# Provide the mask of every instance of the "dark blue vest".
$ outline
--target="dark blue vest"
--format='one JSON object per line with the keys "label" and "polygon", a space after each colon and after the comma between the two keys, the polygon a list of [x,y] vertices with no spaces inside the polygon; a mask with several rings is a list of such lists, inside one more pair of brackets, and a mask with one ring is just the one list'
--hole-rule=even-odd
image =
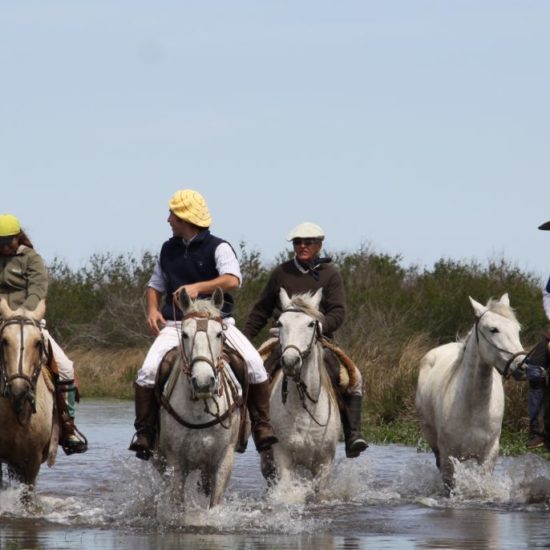
{"label": "dark blue vest", "polygon": [[[164,243],[161,249],[159,260],[161,269],[166,283],[166,302],[161,310],[165,319],[174,320],[173,293],[180,286],[214,279],[220,275],[216,267],[215,256],[215,251],[218,246],[226,241],[212,235],[209,230],[202,230],[187,246],[180,237],[173,237]],[[233,297],[224,292],[224,303],[221,314],[226,318],[232,314],[233,306]],[[183,317],[180,309],[175,307],[177,321]],[[200,295],[199,298],[209,298],[209,295]]]}

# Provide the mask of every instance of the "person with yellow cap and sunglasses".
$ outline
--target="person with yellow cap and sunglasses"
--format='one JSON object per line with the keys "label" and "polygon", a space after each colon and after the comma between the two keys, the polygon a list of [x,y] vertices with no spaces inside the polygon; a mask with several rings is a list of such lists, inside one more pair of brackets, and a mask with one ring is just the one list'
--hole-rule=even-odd
{"label": "person with yellow cap and sunglasses", "polygon": [[[41,300],[46,300],[48,285],[48,275],[42,258],[34,249],[30,240],[23,230],[17,217],[11,214],[1,214],[0,219],[0,297],[6,301],[11,310],[23,309],[34,311]],[[58,373],[55,379],[56,404],[60,421],[61,432],[59,442],[66,454],[81,453],[87,451],[87,440],[75,426],[75,405],[78,395],[75,383],[74,365],[44,326],[42,329],[45,337],[51,346]]]}
{"label": "person with yellow cap and sunglasses", "polygon": [[252,427],[252,434],[258,453],[268,449],[277,441],[269,420],[269,381],[262,359],[252,344],[236,327],[232,316],[233,298],[228,292],[239,287],[242,277],[236,254],[228,242],[211,234],[209,229],[212,220],[206,201],[199,192],[189,189],[184,189],[176,192],[169,201],[169,215],[167,220],[171,227],[173,236],[162,245],[156,265],[147,287],[147,321],[150,331],[156,338],[146,356],[135,383],[136,431],[129,448],[139,458],[147,460],[154,448],[158,410],[155,394],[155,379],[160,363],[168,351],[178,345],[178,322],[182,317],[182,313],[174,304],[174,300],[184,288],[191,299],[210,297],[219,286],[224,292],[224,305],[221,312],[224,318],[226,342],[242,355],[246,365],[249,384],[248,406]]}

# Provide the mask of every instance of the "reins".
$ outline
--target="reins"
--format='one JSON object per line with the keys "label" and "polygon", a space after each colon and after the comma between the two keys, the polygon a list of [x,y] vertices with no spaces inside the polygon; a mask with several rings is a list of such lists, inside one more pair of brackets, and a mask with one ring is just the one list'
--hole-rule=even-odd
{"label": "reins", "polygon": [[[309,392],[307,385],[302,379],[300,375],[291,378],[295,383],[299,398],[303,408],[314,422],[321,427],[326,427],[330,420],[332,412],[332,405],[330,395],[328,398],[329,408],[327,420],[324,424],[318,421],[313,414],[308,408],[306,404],[306,399],[315,405],[319,403],[319,398],[313,398]],[[281,351],[281,357],[288,350],[292,349],[297,352],[302,366],[304,361],[311,353],[314,345],[318,342],[322,341],[322,335],[319,321],[315,320],[315,329],[313,330],[311,339],[308,345],[304,351],[300,350],[296,345],[292,344],[286,345]],[[289,377],[283,372],[283,378],[281,386],[282,402],[285,405],[288,397],[288,381]],[[288,312],[305,313],[302,309],[290,308],[285,310],[280,314]],[[322,377],[320,371],[318,376]],[[322,385],[321,379],[319,384]]]}
{"label": "reins", "polygon": [[479,337],[480,333],[484,340],[497,350],[510,356],[502,372],[495,366],[494,368],[506,379],[510,376],[509,371],[511,365],[516,358],[522,355],[526,355],[518,366],[518,368],[522,366],[527,358],[534,350],[534,348],[528,353],[523,350],[514,353],[499,347],[492,342],[484,333],[479,326],[480,319],[488,312],[486,310],[483,314],[476,318],[475,323],[475,329],[476,341],[479,345],[480,338]]}
{"label": "reins", "polygon": [[[44,334],[39,323],[33,319],[20,315],[8,318],[0,323],[0,337],[6,328],[11,325],[19,325],[20,331],[20,343],[18,365],[17,373],[9,376],[7,372],[7,366],[3,347],[0,351],[0,384],[2,389],[1,396],[8,398],[10,397],[10,384],[15,380],[21,379],[29,384],[29,389],[24,397],[30,404],[34,415],[36,412],[36,385],[42,369],[43,364],[47,361],[48,355]],[[34,366],[30,376],[23,372],[23,360],[25,348],[24,335],[24,326],[32,325],[40,331],[41,339],[40,352],[38,360]]]}
{"label": "reins", "polygon": [[[215,359],[210,340],[207,338],[211,358],[202,355],[190,358],[186,354],[181,332],[176,326],[180,355],[181,365],[176,374],[176,378],[183,374],[191,378],[193,365],[197,362],[206,362],[212,368],[216,382],[217,390],[214,394],[220,397],[225,393],[228,409],[221,415],[219,401],[211,397],[216,407],[215,411],[210,410],[208,403],[209,398],[204,398],[204,412],[214,417],[211,421],[200,423],[193,423],[184,419],[171,405],[169,399],[177,378],[175,380],[170,391],[166,396],[164,392],[160,395],[160,403],[175,420],[184,427],[191,429],[204,429],[219,424],[225,429],[230,429],[230,424],[224,424],[225,420],[231,416],[236,409],[243,405],[239,401],[238,391],[233,381],[226,376],[223,355],[223,336],[220,355]],[[207,333],[208,321],[218,322],[224,328],[222,316],[213,316],[207,313],[197,312],[192,312],[183,316],[181,323],[182,327],[185,320],[194,318],[197,322],[197,326],[190,349],[194,349],[195,338],[199,332]],[[196,402],[196,398],[192,393],[191,400]],[[174,320],[176,318],[174,305]],[[229,400],[231,395],[232,404]]]}

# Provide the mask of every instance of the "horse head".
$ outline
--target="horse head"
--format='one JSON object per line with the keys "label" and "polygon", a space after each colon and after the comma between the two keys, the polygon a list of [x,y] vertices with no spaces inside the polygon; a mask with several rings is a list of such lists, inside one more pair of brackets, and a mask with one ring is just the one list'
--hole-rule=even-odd
{"label": "horse head", "polygon": [[484,306],[470,297],[476,318],[475,323],[475,334],[479,352],[484,362],[495,367],[500,374],[507,377],[517,369],[522,367],[526,355],[519,337],[521,327],[510,304],[508,294],[504,293],[499,300],[492,299]]}
{"label": "horse head", "polygon": [[46,340],[39,324],[45,313],[45,300],[41,300],[34,311],[30,311],[20,308],[13,312],[3,297],[0,301],[0,395],[9,399],[21,424],[25,424],[36,410],[35,402],[37,381],[46,356]]}
{"label": "horse head", "polygon": [[281,287],[279,296],[282,308],[282,312],[275,326],[279,328],[279,337],[281,349],[281,365],[285,375],[298,380],[304,360],[308,357],[321,333],[321,322],[323,317],[319,310],[322,294],[322,288],[313,293],[295,294],[291,300],[285,289]]}
{"label": "horse head", "polygon": [[184,371],[190,380],[192,399],[205,399],[213,396],[219,390],[219,372],[222,367],[223,333],[224,326],[220,311],[224,301],[222,289],[217,288],[210,299],[203,299],[191,300],[185,289],[178,295],[178,301],[183,314],[181,337],[184,363]]}

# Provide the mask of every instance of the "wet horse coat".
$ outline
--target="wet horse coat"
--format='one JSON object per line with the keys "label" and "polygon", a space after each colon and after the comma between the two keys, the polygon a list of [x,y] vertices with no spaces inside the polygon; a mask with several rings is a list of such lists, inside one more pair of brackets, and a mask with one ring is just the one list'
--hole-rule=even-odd
{"label": "wet horse coat", "polygon": [[283,310],[278,321],[281,352],[281,368],[277,373],[273,382],[270,403],[272,425],[279,442],[261,455],[263,475],[270,481],[284,481],[300,470],[304,470],[312,475],[318,485],[322,484],[328,473],[334,458],[340,431],[340,414],[336,396],[323,364],[320,323],[323,316],[318,312],[322,288],[313,295],[308,293],[294,296],[290,299],[285,290],[281,288],[280,297]]}
{"label": "wet horse coat", "polygon": [[50,467],[55,461],[57,446],[57,429],[53,432],[53,413],[54,409],[53,386],[51,379],[42,368],[45,362],[46,344],[39,323],[45,312],[44,300],[32,313],[22,309],[12,311],[2,298],[0,304],[0,337],[2,344],[0,363],[1,380],[0,385],[0,463],[6,463],[11,474],[17,479],[31,488],[34,486],[41,464],[47,460]]}
{"label": "wet horse coat", "polygon": [[508,296],[504,294],[500,300],[491,300],[484,306],[470,298],[475,315],[475,324],[463,342],[449,343],[433,349],[421,359],[416,396],[416,407],[422,431],[436,458],[436,462],[441,471],[445,485],[450,489],[453,485],[454,468],[451,457],[459,460],[474,459],[489,470],[493,470],[498,454],[501,429],[504,410],[504,394],[502,376],[510,374],[521,364],[525,356],[519,337],[520,327],[510,306]]}
{"label": "wet horse coat", "polygon": [[182,352],[172,370],[163,392],[163,405],[160,410],[160,431],[158,445],[158,453],[164,466],[173,472],[172,486],[178,490],[184,487],[186,479],[192,471],[200,470],[202,491],[210,497],[209,506],[215,506],[220,502],[231,474],[235,447],[238,437],[240,418],[237,397],[240,387],[229,371],[230,367],[222,359],[223,337],[223,323],[220,316],[220,309],[223,302],[223,293],[216,291],[212,300],[197,300],[192,302],[184,292],[181,296],[181,305],[184,315],[182,326]]}

